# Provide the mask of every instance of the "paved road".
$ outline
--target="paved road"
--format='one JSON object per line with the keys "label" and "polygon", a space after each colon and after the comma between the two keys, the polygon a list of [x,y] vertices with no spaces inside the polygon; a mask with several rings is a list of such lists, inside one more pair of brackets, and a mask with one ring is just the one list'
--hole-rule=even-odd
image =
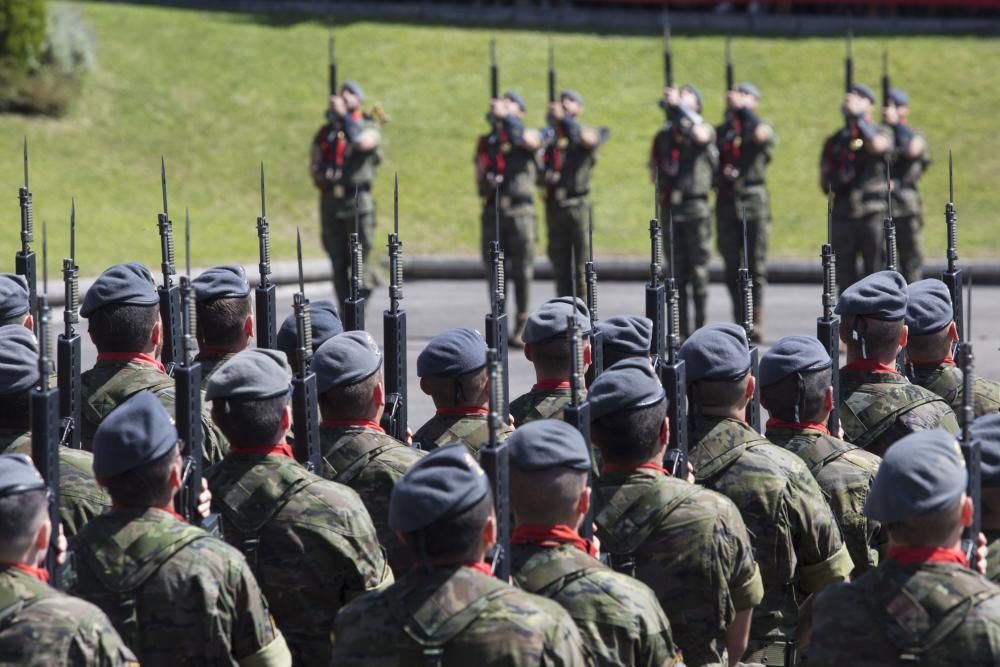
{"label": "paved road", "polygon": [[[475,281],[434,281],[409,281],[404,292],[408,320],[409,420],[414,431],[433,414],[433,405],[429,398],[421,393],[415,370],[416,357],[430,338],[446,328],[466,326],[483,330],[488,303],[486,285]],[[820,314],[819,287],[796,285],[777,285],[768,290],[766,308],[766,339],[764,348],[786,335],[815,333],[815,318]],[[974,317],[976,371],[988,377],[1000,378],[1000,354],[997,330],[1000,323],[1000,288],[978,287],[974,296]],[[644,309],[644,290],[641,282],[601,282],[600,287],[599,315],[603,317],[624,313],[642,313]],[[534,381],[533,370],[520,351],[513,350],[510,357],[510,381],[512,398],[527,390]],[[709,291],[709,322],[730,320],[731,310],[728,295],[722,285],[712,284]],[[383,291],[369,306],[367,317],[368,329],[378,340],[382,340],[382,310],[387,307]],[[329,283],[307,284],[307,295],[313,300],[332,296]],[[291,313],[292,287],[278,289],[278,313]],[[534,299],[537,305],[554,295],[550,282],[537,282],[534,288]],[[83,368],[89,368],[94,362],[96,352],[85,336]],[[52,320],[61,325],[61,313],[53,313]]]}

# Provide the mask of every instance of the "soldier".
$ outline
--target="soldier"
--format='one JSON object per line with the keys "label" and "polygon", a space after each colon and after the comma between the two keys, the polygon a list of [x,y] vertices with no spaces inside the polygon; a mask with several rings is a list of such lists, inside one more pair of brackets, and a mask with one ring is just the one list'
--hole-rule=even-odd
{"label": "soldier", "polygon": [[596,151],[607,135],[607,130],[599,130],[581,125],[580,118],[584,109],[583,97],[577,92],[572,90],[561,91],[560,100],[549,103],[548,126],[545,139],[543,190],[546,206],[547,250],[554,272],[556,296],[570,296],[573,292],[572,280],[576,279],[575,294],[586,294],[584,263],[590,252],[588,231],[591,208],[589,199],[590,175],[596,161]]}
{"label": "soldier", "polygon": [[349,486],[359,494],[373,520],[379,541],[386,550],[389,564],[399,577],[410,569],[412,562],[404,545],[389,526],[389,496],[400,477],[423,455],[385,433],[379,424],[384,410],[385,394],[383,371],[383,356],[371,335],[363,331],[351,331],[331,338],[318,349],[312,361],[312,370],[315,374],[320,415],[320,442],[324,464],[318,474],[325,478]]}
{"label": "soldier", "polygon": [[[95,366],[81,375],[81,433],[84,447],[90,449],[97,428],[110,412],[132,395],[144,390],[152,392],[172,415],[176,399],[173,379],[166,373],[158,358],[163,342],[163,327],[159,310],[159,299],[149,269],[139,263],[116,264],[101,274],[86,292],[79,314],[88,320],[88,332],[98,352]],[[202,430],[205,438],[204,457],[206,465],[222,460],[227,445],[224,438],[211,421],[205,408],[202,415]]]}
{"label": "soldier", "polygon": [[139,667],[134,655],[124,644],[105,614],[91,603],[61,593],[48,585],[49,574],[43,567],[53,528],[47,512],[47,488],[27,455],[1,455],[0,460],[0,611],[0,664],[27,667],[66,667],[82,665],[97,665],[109,667]]}
{"label": "soldier", "polygon": [[688,392],[692,399],[689,459],[694,468],[697,482],[728,496],[741,511],[762,569],[764,600],[754,611],[747,661],[787,666],[796,664],[796,635],[800,606],[809,604],[811,595],[848,576],[854,567],[834,516],[812,474],[799,457],[770,442],[751,428],[745,421],[746,406],[753,395],[756,380],[750,372],[751,361],[744,329],[738,325],[726,324],[703,328],[690,336],[680,348],[679,355],[686,363]]}
{"label": "soldier", "polygon": [[524,590],[552,599],[566,609],[579,628],[584,644],[598,664],[610,666],[652,665],[669,666],[682,664],[683,660],[672,639],[669,622],[652,590],[641,582],[607,568],[597,558],[597,547],[577,533],[590,507],[591,491],[588,482],[591,460],[589,448],[578,430],[566,422],[555,420],[537,420],[518,429],[509,439],[511,507],[516,524],[512,537],[511,560],[515,583]]}
{"label": "soldier", "polygon": [[741,220],[745,214],[748,267],[753,281],[754,329],[751,335],[751,341],[760,342],[763,334],[763,290],[766,283],[768,230],[770,222],[770,200],[765,180],[765,171],[771,159],[775,143],[775,133],[771,126],[756,115],[761,93],[753,84],[744,81],[726,94],[726,119],[716,130],[719,159],[716,207],[717,245],[725,267],[725,283],[730,293],[735,321],[742,320],[738,274],[743,255],[743,238]]}
{"label": "soldier", "polygon": [[571,618],[558,604],[510,586],[491,576],[484,559],[495,543],[496,523],[488,478],[463,445],[455,444],[432,451],[409,470],[391,492],[390,525],[407,545],[416,568],[385,591],[366,594],[350,603],[338,613],[332,635],[334,645],[331,666],[387,667],[405,664],[543,666],[575,667],[591,664],[585,656],[580,635]]}
{"label": "soldier", "polygon": [[831,385],[832,362],[824,347],[815,337],[791,336],[782,339],[762,357],[760,364],[761,403],[768,411],[767,440],[800,456],[815,477],[841,528],[844,540],[855,567],[851,574],[853,579],[878,564],[880,555],[884,554],[886,536],[879,524],[868,519],[862,510],[880,462],[878,457],[831,434],[827,428],[827,421],[834,404],[833,389]]}
{"label": "soldier", "polygon": [[814,622],[809,650],[809,665],[883,665],[908,663],[932,665],[996,665],[1000,659],[1000,588],[969,568],[965,553],[958,548],[963,527],[972,524],[974,508],[966,493],[967,472],[955,437],[938,429],[910,434],[897,442],[886,454],[864,508],[867,516],[886,525],[889,535],[888,557],[878,567],[851,583],[838,584],[820,595],[814,607]]}
{"label": "soldier", "polygon": [[94,436],[94,474],[113,499],[112,511],[90,521],[79,534],[75,548],[76,580],[70,592],[96,604],[108,615],[116,629],[145,666],[189,664],[238,665],[291,665],[285,640],[268,613],[267,604],[244,557],[237,550],[199,528],[187,524],[171,509],[182,480],[177,431],[155,395],[141,390],[109,414]]}
{"label": "soldier", "polygon": [[[319,300],[310,302],[310,319],[312,327],[312,348],[313,354],[328,339],[344,332],[343,325],[335,304],[330,300]],[[285,353],[289,364],[294,367],[297,363],[297,324],[295,314],[291,313],[282,323],[277,333],[277,348]]]}
{"label": "soldier", "polygon": [[489,247],[497,232],[495,196],[499,184],[499,239],[507,264],[505,275],[513,283],[516,293],[515,329],[509,340],[510,346],[523,347],[522,335],[528,315],[533,267],[536,226],[533,196],[536,174],[535,152],[541,147],[541,135],[536,131],[525,127],[523,119],[526,108],[523,98],[515,91],[507,91],[501,98],[492,100],[489,117],[494,126],[493,133],[479,137],[475,159],[477,186],[482,203],[481,228],[481,247],[483,260],[489,271]]}
{"label": "soldier", "polygon": [[658,216],[666,219],[672,212],[675,235],[675,274],[679,291],[680,313],[679,324],[682,336],[686,337],[691,331],[688,302],[693,302],[695,330],[704,325],[706,314],[711,209],[708,200],[718,159],[714,129],[701,117],[702,102],[701,93],[692,85],[688,84],[679,89],[666,87],[662,104],[668,111],[668,123],[654,137],[650,165],[652,178],[660,193]]}
{"label": "soldier", "polygon": [[4,273],[0,273],[0,326],[15,324],[33,330],[34,326],[33,316],[30,311],[29,292],[26,279],[22,275]]}
{"label": "soldier", "polygon": [[725,496],[673,477],[662,465],[669,438],[666,394],[650,364],[644,359],[624,359],[596,378],[590,396],[592,438],[605,464],[593,491],[596,532],[613,568],[635,577],[652,588],[671,621],[672,635],[688,666],[726,664],[735,664],[746,649],[752,608],[759,604],[763,595],[760,572],[754,559],[747,530],[736,506]]}
{"label": "soldier", "polygon": [[582,339],[584,370],[591,364],[591,352],[588,334],[590,330],[590,317],[586,305],[578,298],[560,297],[546,302],[528,318],[524,331],[525,356],[534,366],[537,381],[530,391],[511,401],[510,412],[516,426],[537,419],[563,419],[563,408],[572,400],[569,378],[574,364],[567,335],[567,321],[570,316],[575,317]]}
{"label": "soldier", "polygon": [[207,471],[215,509],[221,514],[225,539],[243,553],[259,582],[282,634],[286,637],[295,665],[328,665],[330,658],[329,632],[339,607],[364,592],[389,586],[393,579],[366,508],[354,490],[311,474],[293,458],[291,447],[284,441],[292,420],[289,402],[291,371],[281,351],[251,348],[236,355],[217,370],[209,384],[206,396],[212,403],[213,416],[231,443],[227,458]]}
{"label": "soldier", "polygon": [[987,576],[995,583],[1000,583],[1000,414],[993,413],[976,419],[971,426],[971,437],[979,443],[981,451],[981,500],[982,528],[988,544]]}
{"label": "soldier", "polygon": [[310,155],[310,171],[315,185],[320,192],[319,204],[322,227],[322,242],[332,262],[334,287],[342,309],[350,290],[350,234],[354,232],[357,218],[365,270],[363,296],[367,296],[376,285],[377,277],[368,260],[376,225],[374,203],[371,191],[376,169],[381,161],[381,134],[373,118],[362,111],[364,92],[356,82],[346,80],[338,95],[331,95],[327,121],[318,131],[313,140]]}
{"label": "soldier", "polygon": [[920,179],[931,163],[927,140],[923,134],[908,125],[909,97],[903,90],[894,88],[889,91],[887,103],[883,110],[883,121],[893,132],[895,149],[892,160],[892,203],[896,234],[900,270],[909,284],[918,281],[922,277],[923,254],[921,236],[923,225],[921,196],[918,188]]}
{"label": "soldier", "polygon": [[251,291],[242,265],[223,265],[206,270],[192,281],[196,300],[198,352],[196,359],[202,365],[202,390],[207,387],[209,379],[216,369],[237,353],[247,348],[250,339],[254,334],[254,321],[250,295]]}
{"label": "soldier", "polygon": [[[886,163],[891,158],[894,145],[891,129],[873,123],[872,113],[876,97],[869,87],[855,83],[845,95],[841,109],[847,124],[826,139],[820,159],[820,187],[825,194],[832,188],[834,197],[833,210],[833,249],[836,255],[837,283],[843,291],[861,277],[870,275],[884,266],[883,219],[887,213]],[[858,272],[857,259],[860,253],[863,270]]]}
{"label": "soldier", "polygon": [[[490,386],[486,369],[487,347],[479,332],[464,328],[448,329],[432,339],[417,358],[417,369],[421,390],[433,399],[436,411],[435,415],[417,431],[413,438],[414,447],[427,451],[456,442],[464,444],[478,461],[480,446],[489,440],[488,407]],[[514,430],[509,424],[503,424],[497,438],[502,441]]]}
{"label": "soldier", "polygon": [[632,315],[623,315],[606,318],[595,323],[594,327],[602,333],[604,367],[607,368],[624,359],[637,358],[650,359],[653,330],[653,324],[651,320],[645,317]]}
{"label": "soldier", "polygon": [[[911,382],[927,389],[945,400],[957,415],[963,403],[963,375],[952,356],[954,346],[958,341],[957,327],[953,319],[953,307],[950,293],[946,285],[938,279],[924,279],[908,286],[908,300],[905,320],[908,331],[906,350],[907,363],[905,369]],[[976,375],[973,379],[973,409],[976,417],[1000,411],[1000,383]]]}
{"label": "soldier", "polygon": [[840,338],[847,348],[847,363],[840,371],[840,395],[838,409],[846,440],[880,456],[898,439],[915,431],[934,428],[955,432],[959,430],[957,419],[947,402],[928,390],[910,382],[895,369],[899,349],[908,345],[908,330],[903,320],[906,314],[908,298],[905,281],[899,273],[892,271],[881,271],[864,278],[842,292],[835,311],[841,315]]}

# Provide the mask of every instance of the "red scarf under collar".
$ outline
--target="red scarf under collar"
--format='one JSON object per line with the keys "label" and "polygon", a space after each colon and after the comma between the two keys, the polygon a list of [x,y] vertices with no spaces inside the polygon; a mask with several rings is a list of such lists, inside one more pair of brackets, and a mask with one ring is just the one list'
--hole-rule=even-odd
{"label": "red scarf under collar", "polygon": [[488,409],[477,406],[445,406],[436,408],[436,416],[457,416],[480,415],[488,414]]}
{"label": "red scarf under collar", "polygon": [[858,371],[870,373],[880,372],[898,374],[896,367],[887,365],[879,361],[867,359],[862,359],[847,363],[842,370],[854,371]]}
{"label": "red scarf under collar", "polygon": [[386,433],[378,423],[372,420],[335,419],[323,419],[320,424],[321,427],[358,427],[376,431],[380,433]]}
{"label": "red scarf under collar", "polygon": [[487,563],[483,561],[478,561],[476,562],[467,562],[463,563],[463,567],[464,566],[477,571],[488,576],[493,576],[493,572],[491,566]]}
{"label": "red scarf under collar", "polygon": [[539,382],[533,385],[531,391],[534,392],[549,391],[555,389],[567,389],[571,388],[570,382],[567,380],[548,380]]}
{"label": "red scarf under collar", "polygon": [[649,469],[663,474],[667,476],[672,476],[670,471],[657,464],[650,462],[635,465],[629,464],[604,464],[601,469],[601,473],[625,473],[632,472],[639,469]]}
{"label": "red scarf under collar", "polygon": [[930,547],[901,546],[889,548],[887,557],[894,560],[903,565],[927,563],[956,563],[968,568],[969,563],[965,555],[961,550],[952,548]]}
{"label": "red scarf under collar", "polygon": [[0,563],[0,566],[9,567],[19,570],[35,578],[43,583],[48,584],[49,582],[49,572],[43,568],[33,567],[23,563]]}
{"label": "red scarf under collar", "polygon": [[97,354],[97,363],[106,362],[132,362],[152,366],[165,373],[165,368],[163,364],[152,356],[146,353],[124,352],[105,352]]}
{"label": "red scarf under collar", "polygon": [[804,430],[815,430],[830,436],[830,433],[826,425],[820,423],[802,422],[787,421],[771,417],[766,423],[766,430],[777,429]]}
{"label": "red scarf under collar", "polygon": [[566,543],[571,544],[580,550],[595,558],[598,556],[598,551],[591,541],[583,539],[571,526],[560,524],[556,525],[518,525],[512,533],[511,541],[512,545],[527,544],[533,544],[541,546],[551,547]]}
{"label": "red scarf under collar", "polygon": [[249,456],[262,456],[275,455],[286,456],[290,458],[294,458],[292,447],[284,442],[263,446],[245,447],[230,443],[230,454]]}

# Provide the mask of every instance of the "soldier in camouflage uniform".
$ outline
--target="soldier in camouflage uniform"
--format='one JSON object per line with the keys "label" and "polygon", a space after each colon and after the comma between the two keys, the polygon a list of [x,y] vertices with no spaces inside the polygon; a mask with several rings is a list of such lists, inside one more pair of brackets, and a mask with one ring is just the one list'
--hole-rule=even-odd
{"label": "soldier in camouflage uniform", "polygon": [[965,495],[967,474],[956,437],[938,429],[907,435],[890,448],[883,461],[865,507],[866,515],[888,527],[889,545],[887,558],[876,568],[851,583],[838,584],[821,594],[815,604],[808,665],[815,666],[920,664],[940,666],[983,666],[1000,664],[1000,588],[970,568],[964,552],[959,547],[963,527],[971,525],[974,511],[971,499]]}
{"label": "soldier in camouflage uniform", "polygon": [[[324,299],[310,302],[310,318],[312,330],[312,350],[314,354],[319,347],[330,338],[344,332],[343,325],[336,307],[333,301]],[[298,364],[297,350],[298,346],[298,338],[296,317],[293,311],[282,323],[277,332],[277,349],[284,352],[290,366],[295,369]]]}
{"label": "soldier in camouflage uniform", "polygon": [[909,284],[920,280],[922,274],[923,256],[921,237],[923,225],[921,196],[919,190],[919,181],[931,163],[927,139],[922,133],[912,128],[908,123],[909,107],[909,96],[903,90],[892,88],[889,92],[887,103],[883,110],[883,121],[893,132],[895,149],[892,160],[891,172],[892,180],[892,203],[900,270]]}
{"label": "soldier in camouflage uniform", "polygon": [[537,420],[520,428],[509,438],[511,509],[516,525],[512,535],[511,567],[515,583],[524,590],[552,599],[566,609],[578,626],[585,645],[598,664],[613,667],[640,665],[673,666],[683,662],[672,638],[669,623],[653,591],[637,580],[608,568],[599,561],[596,546],[577,532],[588,514],[591,496],[587,475],[591,469],[590,451],[580,432],[562,420]]}
{"label": "soldier in camouflage uniform", "polygon": [[[697,89],[689,83],[680,89],[666,88],[662,104],[667,110],[667,124],[654,136],[650,165],[652,178],[660,193],[658,217],[666,221],[671,213],[674,225],[674,258],[678,265],[673,268],[679,291],[681,335],[686,337],[692,330],[689,317],[689,298],[693,305],[695,330],[704,325],[706,314],[711,211],[708,199],[718,161],[714,129],[701,117],[702,99]],[[669,264],[670,258],[668,253],[665,259]]]}
{"label": "soldier in camouflage uniform", "polygon": [[250,295],[251,290],[242,265],[225,265],[209,269],[191,281],[195,293],[196,305],[198,354],[196,359],[202,366],[202,390],[207,387],[209,379],[216,369],[237,353],[247,348],[250,339],[254,334],[254,320]]}
{"label": "soldier in camouflage uniform", "polygon": [[25,277],[17,274],[0,273],[0,326],[15,325],[22,326],[34,330],[34,320],[30,311],[29,290]]}
{"label": "soldier in camouflage uniform", "polygon": [[[886,265],[883,232],[883,220],[887,213],[886,159],[892,156],[894,146],[892,129],[875,124],[871,118],[876,97],[869,87],[856,83],[845,96],[841,109],[847,124],[826,139],[820,158],[820,187],[825,195],[831,188],[833,193],[833,249],[836,255],[836,279],[841,290],[846,289],[861,277],[871,274]],[[862,260],[862,272],[857,267],[858,254]]]}
{"label": "soldier in camouflage uniform", "polygon": [[[489,245],[498,239],[505,254],[505,276],[515,287],[516,299],[515,329],[509,339],[509,345],[517,347],[522,346],[522,336],[530,305],[530,290],[533,277],[534,247],[537,233],[533,198],[537,169],[535,152],[541,147],[541,135],[536,131],[525,127],[523,120],[526,107],[523,98],[515,91],[507,91],[502,98],[492,100],[488,117],[493,126],[492,132],[479,138],[474,160],[478,190],[482,204],[481,223],[481,248],[483,260],[489,270]],[[499,223],[496,219],[495,194],[499,184]],[[496,238],[498,224],[500,237]]]}
{"label": "soldier in camouflage uniform", "polygon": [[422,664],[449,667],[482,665],[575,667],[594,664],[586,656],[578,630],[567,613],[553,601],[521,591],[491,576],[489,566],[483,561],[495,542],[496,524],[488,478],[464,446],[457,444],[436,449],[411,467],[391,492],[390,523],[407,544],[417,567],[386,590],[367,594],[346,605],[337,616],[332,637],[334,645],[331,664],[340,667],[391,667]]}
{"label": "soldier in camouflage uniform", "polygon": [[669,439],[666,394],[647,359],[626,359],[605,370],[592,385],[590,397],[592,438],[605,462],[593,492],[596,528],[601,547],[616,570],[635,577],[652,588],[670,620],[673,637],[688,666],[733,664],[746,650],[752,610],[763,598],[761,575],[753,555],[748,531],[735,505],[725,496],[671,476],[662,463]]}
{"label": "soldier in camouflage uniform", "polygon": [[847,363],[840,371],[840,393],[838,411],[846,440],[880,456],[897,440],[911,432],[939,427],[951,432],[959,431],[957,419],[947,402],[930,391],[908,381],[895,367],[899,348],[907,344],[907,329],[903,321],[906,314],[908,298],[905,280],[898,272],[882,271],[866,277],[845,290],[838,301],[835,311],[843,317],[839,334],[847,349]]}
{"label": "soldier in camouflage uniform", "polygon": [[389,564],[396,575],[400,576],[409,570],[412,563],[406,548],[389,525],[389,497],[399,478],[423,455],[385,433],[380,424],[384,408],[383,356],[372,336],[365,331],[350,331],[331,338],[316,351],[311,367],[316,376],[319,409],[322,420],[320,424],[320,444],[324,463],[318,474],[327,479],[347,485],[359,494],[372,518],[380,542],[386,551]]}
{"label": "soldier in camouflage uniform", "polygon": [[330,659],[329,633],[338,609],[359,594],[389,585],[393,579],[369,515],[357,493],[347,487],[310,473],[295,460],[285,438],[291,423],[289,396],[291,371],[281,351],[251,348],[236,355],[212,376],[206,395],[212,402],[213,415],[231,444],[226,458],[207,472],[215,510],[221,514],[224,538],[243,553],[255,575],[297,665],[327,665]]}
{"label": "soldier in camouflage uniform", "polygon": [[735,321],[740,321],[742,300],[737,278],[743,255],[743,238],[741,220],[745,213],[747,232],[746,239],[750,273],[753,281],[754,329],[750,339],[759,343],[763,334],[763,290],[766,283],[768,230],[771,218],[769,194],[765,183],[765,171],[771,159],[776,139],[773,128],[755,114],[761,94],[753,84],[744,81],[726,94],[726,120],[716,128],[719,161],[716,183],[717,190],[716,207],[717,245],[725,267],[725,283],[730,293]]}
{"label": "soldier in camouflage uniform", "polygon": [[879,524],[868,519],[862,510],[880,462],[878,457],[831,434],[827,428],[827,421],[834,404],[831,382],[832,362],[823,345],[815,337],[793,336],[782,339],[764,355],[760,362],[761,403],[769,412],[766,435],[769,441],[799,455],[816,479],[841,528],[844,540],[855,567],[851,574],[853,579],[878,564],[880,556],[884,554],[886,535]]}
{"label": "soldier in camouflage uniform", "polygon": [[[489,378],[486,371],[487,353],[486,343],[478,332],[463,328],[449,329],[433,338],[419,355],[417,361],[417,371],[422,391],[433,398],[436,414],[413,435],[414,447],[428,451],[444,445],[459,442],[465,445],[478,461],[480,446],[489,440],[488,410]],[[503,442],[514,428],[505,423],[498,432],[498,439]]]}
{"label": "soldier in camouflage uniform", "polygon": [[574,363],[567,334],[568,317],[575,317],[579,331],[583,337],[583,359],[585,372],[591,362],[591,351],[589,333],[591,328],[589,312],[582,300],[569,297],[559,297],[545,303],[528,318],[524,331],[525,355],[535,368],[536,384],[526,393],[511,401],[510,412],[516,426],[538,419],[563,419],[563,408],[570,403],[572,397],[569,379]]}
{"label": "soldier in camouflage uniform", "polygon": [[751,428],[744,419],[747,404],[754,392],[755,379],[750,373],[751,361],[744,329],[736,325],[726,324],[702,328],[687,339],[678,352],[686,364],[689,396],[693,397],[689,456],[697,482],[728,496],[741,511],[762,569],[764,600],[754,611],[747,661],[779,665],[796,665],[796,640],[800,606],[807,604],[810,596],[848,576],[854,567],[836,520],[815,479],[800,457],[773,444]]}
{"label": "soldier in camouflage uniform", "polygon": [[[115,265],[106,270],[88,289],[80,309],[80,315],[88,320],[88,331],[98,353],[95,366],[81,375],[81,435],[84,448],[89,450],[97,428],[112,410],[139,391],[149,391],[158,397],[166,410],[173,415],[176,400],[174,382],[158,359],[162,345],[163,326],[159,313],[159,300],[149,268],[137,263]],[[224,437],[212,423],[206,407],[202,415],[202,431],[204,435],[204,463],[208,465],[222,459],[227,447]]]}
{"label": "soldier in camouflage uniform", "polygon": [[971,433],[973,440],[979,442],[981,453],[981,517],[982,529],[988,544],[987,575],[993,583],[1000,583],[1000,414],[994,413],[976,419],[972,424]]}
{"label": "soldier in camouflage uniform", "polygon": [[1,455],[0,460],[0,599],[0,665],[26,667],[64,667],[83,665],[110,667],[138,666],[134,655],[124,644],[104,613],[92,604],[63,594],[47,585],[50,574],[43,567],[53,528],[48,515],[46,485],[26,455]]}
{"label": "soldier in camouflage uniform", "polygon": [[[946,401],[957,415],[963,405],[963,374],[952,357],[953,347],[958,341],[957,326],[953,319],[953,306],[949,290],[942,281],[935,279],[925,279],[909,285],[906,318],[908,333],[906,349],[907,364],[904,368],[910,381],[929,390]],[[997,412],[1000,408],[1000,383],[980,376],[974,376],[972,385],[974,394],[972,403],[975,417]]]}
{"label": "soldier in camouflage uniform", "polygon": [[100,606],[144,666],[191,664],[246,666],[287,666],[292,663],[284,638],[274,625],[264,598],[244,557],[234,548],[180,518],[171,508],[182,481],[177,431],[155,395],[142,390],[125,401],[104,420],[94,436],[94,472],[99,482],[109,490],[113,503],[112,511],[90,521],[78,535],[75,550],[76,579],[70,592]]}
{"label": "soldier in camouflage uniform", "polygon": [[322,242],[332,262],[334,287],[342,309],[350,291],[350,237],[357,225],[365,270],[362,295],[367,296],[380,281],[372,264],[367,261],[374,237],[376,222],[372,185],[376,170],[381,161],[381,135],[375,120],[362,112],[364,93],[357,83],[349,80],[342,85],[339,95],[331,95],[327,121],[314,136],[310,152],[310,171],[314,184],[320,192],[319,205],[322,228]]}

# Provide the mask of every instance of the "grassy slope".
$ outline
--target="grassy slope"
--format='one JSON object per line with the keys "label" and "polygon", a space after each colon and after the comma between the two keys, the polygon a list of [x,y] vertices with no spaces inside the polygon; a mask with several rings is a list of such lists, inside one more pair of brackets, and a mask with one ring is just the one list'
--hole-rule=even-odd
{"label": "grassy slope", "polygon": [[[17,240],[14,192],[20,181],[20,140],[26,134],[32,146],[32,188],[36,197],[36,219],[50,221],[53,259],[66,252],[63,228],[72,194],[77,197],[80,263],[88,275],[110,262],[137,258],[156,267],[159,261],[155,217],[160,207],[158,156],[166,155],[172,217],[179,222],[187,205],[193,214],[196,264],[255,257],[254,219],[258,212],[256,164],[263,159],[268,170],[268,209],[275,231],[275,256],[291,258],[296,224],[307,230],[308,254],[320,256],[315,198],[306,170],[308,144],[322,117],[326,77],[326,28],[314,21],[269,25],[252,16],[85,3],[84,14],[99,34],[99,65],[74,113],[65,120],[6,118],[0,124],[0,185],[9,196],[0,256],[13,255]],[[479,230],[470,161],[476,135],[482,131],[487,84],[485,55],[490,31],[359,23],[337,29],[341,77],[361,80],[371,101],[380,100],[394,120],[386,129],[386,161],[376,187],[382,226],[390,223],[392,171],[399,170],[404,238],[410,251],[474,254]],[[947,146],[956,151],[962,255],[988,255],[999,250],[989,212],[1000,204],[1000,193],[992,186],[1000,172],[1000,157],[988,110],[1000,108],[1000,90],[992,67],[998,53],[995,40],[925,38],[855,40],[856,78],[876,85],[882,46],[891,48],[895,81],[912,92],[916,125],[928,133],[937,161],[924,182],[930,210],[928,244],[935,254],[942,249]],[[556,34],[560,85],[578,88],[589,101],[588,121],[612,126],[612,140],[602,151],[595,181],[596,236],[601,254],[644,254],[651,196],[644,170],[648,141],[663,118],[655,104],[661,79],[659,41],[653,37]],[[771,170],[775,223],[772,240],[775,256],[814,256],[824,233],[824,200],[816,185],[816,162],[822,137],[837,126],[843,44],[827,39],[784,40],[741,38],[734,41],[738,79],[750,78],[764,90],[762,114],[776,124],[781,143]],[[498,33],[501,85],[524,92],[533,122],[541,122],[545,91],[546,35],[524,31]],[[675,38],[675,70],[679,79],[695,81],[706,94],[707,118],[720,117],[722,78],[721,37]]]}

